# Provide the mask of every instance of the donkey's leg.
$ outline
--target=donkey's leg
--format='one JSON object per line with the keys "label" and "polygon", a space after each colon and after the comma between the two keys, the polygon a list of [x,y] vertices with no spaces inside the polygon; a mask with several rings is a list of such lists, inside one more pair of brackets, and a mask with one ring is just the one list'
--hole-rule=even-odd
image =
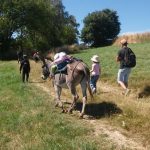
{"label": "donkey's leg", "polygon": [[60,99],[60,95],[61,95],[62,88],[57,86],[58,85],[54,85],[55,93],[55,98],[56,102],[55,107],[59,107],[58,106],[62,108],[63,110],[63,104]]}
{"label": "donkey's leg", "polygon": [[72,113],[72,111],[74,108],[76,104],[76,102],[79,97],[77,94],[76,89],[74,84],[68,84],[68,86],[71,91],[71,92],[73,99],[72,103],[69,109],[68,110],[69,113]]}
{"label": "donkey's leg", "polygon": [[80,83],[82,91],[83,96],[82,101],[83,102],[82,106],[82,110],[80,116],[80,117],[84,117],[83,116],[85,112],[85,108],[87,101],[87,90],[86,92],[87,88],[87,84],[85,79],[83,79],[81,83]]}

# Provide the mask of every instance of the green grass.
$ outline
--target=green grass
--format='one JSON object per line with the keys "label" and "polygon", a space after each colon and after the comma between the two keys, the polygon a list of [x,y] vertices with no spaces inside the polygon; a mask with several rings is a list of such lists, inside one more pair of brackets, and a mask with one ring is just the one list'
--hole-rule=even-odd
{"label": "green grass", "polygon": [[50,100],[50,97],[45,93],[36,88],[29,83],[25,84],[22,83],[20,77],[17,64],[16,62],[11,61],[9,62],[0,62],[0,84],[1,82],[0,91],[0,149],[7,150],[16,149],[21,150],[19,149],[46,150],[78,150],[76,149],[85,150],[113,149],[115,149],[114,145],[110,143],[108,144],[104,137],[93,137],[93,129],[88,126],[81,120],[76,117],[71,116],[66,114],[60,114],[60,110],[55,110],[53,100]]}
{"label": "green grass", "polygon": [[[129,86],[132,90],[131,94],[135,95],[134,96],[128,97],[118,96],[117,93],[115,94],[99,93],[101,94],[95,98],[99,101],[114,102],[123,112],[122,114],[118,115],[112,116],[108,119],[107,117],[106,120],[110,122],[110,124],[121,127],[125,129],[131,134],[133,135],[137,135],[141,137],[141,141],[146,145],[150,144],[150,114],[150,97],[147,97],[142,99],[137,100],[136,96],[138,95],[139,91],[143,91],[144,87],[150,87],[150,43],[144,43],[142,44],[129,44],[129,47],[135,52],[137,59],[137,64],[135,68],[133,68],[131,73],[129,77]],[[116,79],[119,66],[119,64],[117,64],[115,60],[117,53],[120,48],[116,46],[110,46],[106,47],[92,49],[86,50],[74,55],[82,59],[91,67],[91,63],[90,59],[92,55],[96,54],[100,56],[102,72],[99,85],[100,86],[100,90],[103,89],[101,82],[107,82],[108,85],[112,85],[114,88],[118,88],[117,85]],[[127,126],[123,127],[122,126],[122,122],[124,121],[126,125]],[[150,92],[149,95],[150,96]]]}
{"label": "green grass", "polygon": [[[93,134],[93,127],[77,117],[66,114],[60,114],[61,109],[55,109],[53,101],[48,94],[37,88],[32,83],[22,84],[19,72],[19,67],[16,61],[0,61],[0,149],[9,150],[14,149],[53,150],[98,150],[102,149],[103,150],[116,149],[115,145],[110,142],[105,135],[95,137]],[[150,116],[149,117],[150,109],[150,101],[143,101],[146,99],[138,100],[131,98],[118,97],[118,94],[102,93],[96,96],[96,103],[107,102],[112,102],[123,111],[123,113],[114,115],[101,119],[112,125],[120,128],[121,127],[129,132],[131,137],[138,135],[144,144],[150,144],[150,122],[149,124]],[[91,63],[90,59],[94,54],[98,54],[101,60],[102,74],[100,81],[112,84],[115,89],[117,72],[119,67],[115,60],[119,47],[115,46],[111,46],[107,47],[93,49],[84,50],[77,54],[74,55],[82,59],[91,67]],[[135,52],[137,59],[137,66],[132,71],[129,81],[129,86],[132,88],[138,89],[146,85],[150,85],[150,43],[146,43],[142,44],[132,44],[128,46]],[[126,126],[122,127],[122,121],[126,122]],[[40,75],[36,75],[36,77]]]}
{"label": "green grass", "polygon": [[[74,56],[78,57],[82,59],[91,67],[91,62],[90,58],[94,55],[96,54],[100,56],[100,57],[102,72],[101,80],[104,81],[108,81],[112,83],[116,83],[116,78],[119,66],[115,59],[116,59],[117,53],[120,48],[121,47],[113,46],[109,46],[107,47],[106,47],[84,50],[79,53],[74,55]],[[129,81],[129,83],[132,87],[137,88],[142,86],[146,84],[149,84],[150,86],[150,43],[144,43],[142,44],[129,44],[129,47],[135,52],[137,59],[137,64],[135,68],[133,68]]]}

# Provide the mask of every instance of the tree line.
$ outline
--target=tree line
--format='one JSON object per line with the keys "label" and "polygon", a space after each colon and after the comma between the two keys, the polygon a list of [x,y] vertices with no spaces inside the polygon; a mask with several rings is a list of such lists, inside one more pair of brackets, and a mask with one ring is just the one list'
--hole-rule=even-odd
{"label": "tree line", "polygon": [[106,9],[101,11],[97,11],[87,15],[84,20],[84,26],[81,32],[80,36],[79,35],[78,27],[79,25],[76,20],[74,16],[69,14],[65,9],[61,0],[25,0],[27,1],[21,0],[1,0],[0,3],[0,59],[1,59],[8,55],[11,56],[11,53],[13,53],[20,49],[21,50],[27,50],[29,51],[37,49],[41,51],[47,51],[53,48],[58,47],[65,45],[70,45],[78,42],[79,37],[83,42],[91,45],[92,46],[98,46],[105,45],[116,37],[120,31],[120,23],[118,19],[117,12],[109,9]]}

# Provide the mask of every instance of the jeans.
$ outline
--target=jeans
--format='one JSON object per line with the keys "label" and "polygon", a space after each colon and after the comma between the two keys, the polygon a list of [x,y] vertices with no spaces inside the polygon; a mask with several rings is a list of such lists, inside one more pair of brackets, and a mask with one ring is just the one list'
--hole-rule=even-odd
{"label": "jeans", "polygon": [[91,76],[90,82],[90,86],[92,90],[95,89],[96,89],[96,84],[99,78],[99,75],[93,75],[95,76]]}

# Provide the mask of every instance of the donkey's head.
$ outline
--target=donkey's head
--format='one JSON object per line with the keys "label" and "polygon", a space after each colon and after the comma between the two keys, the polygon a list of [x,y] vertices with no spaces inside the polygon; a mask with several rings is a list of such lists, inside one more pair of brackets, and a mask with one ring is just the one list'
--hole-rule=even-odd
{"label": "donkey's head", "polygon": [[42,67],[42,73],[41,77],[44,81],[45,80],[49,77],[50,73],[49,69],[47,64],[44,64]]}

